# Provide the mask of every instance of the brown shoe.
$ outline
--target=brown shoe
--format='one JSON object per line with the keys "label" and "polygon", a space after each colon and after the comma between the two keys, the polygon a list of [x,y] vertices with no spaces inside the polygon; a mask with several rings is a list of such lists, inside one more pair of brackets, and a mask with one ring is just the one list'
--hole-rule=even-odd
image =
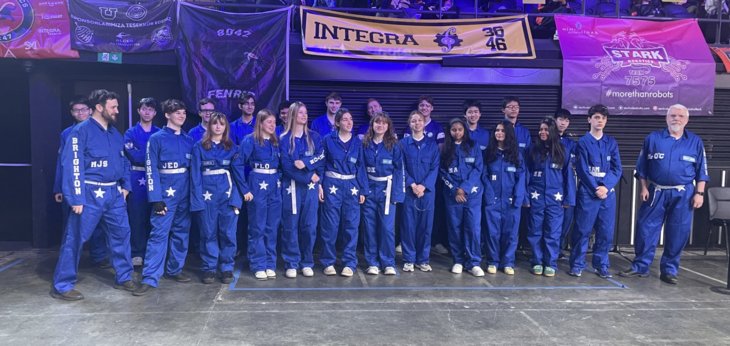
{"label": "brown shoe", "polygon": [[63,293],[58,292],[55,288],[52,288],[50,292],[51,297],[62,300],[71,301],[76,301],[84,299],[84,296],[78,291],[74,289],[71,290]]}
{"label": "brown shoe", "polygon": [[122,289],[126,291],[132,292],[136,290],[138,288],[137,287],[136,283],[132,280],[128,280],[120,284],[115,284],[114,287],[116,289]]}

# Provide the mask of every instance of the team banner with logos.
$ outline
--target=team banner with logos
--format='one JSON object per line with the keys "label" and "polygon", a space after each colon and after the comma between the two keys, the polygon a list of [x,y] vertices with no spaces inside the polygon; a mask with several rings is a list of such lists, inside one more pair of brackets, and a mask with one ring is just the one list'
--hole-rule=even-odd
{"label": "team banner with logos", "polygon": [[170,50],[174,49],[174,30],[176,26],[176,0],[152,0],[130,1],[100,0],[70,0],[70,13],[72,24],[72,45],[74,49],[98,52],[112,52],[135,53]]}
{"label": "team banner with logos", "polygon": [[416,20],[355,15],[302,6],[301,13],[303,51],[307,54],[336,57],[388,60],[439,60],[447,56],[475,56],[495,58],[514,58],[535,59],[535,51],[529,25],[525,15],[494,18],[448,20]]}
{"label": "team banner with logos", "polygon": [[189,4],[182,2],[179,11],[180,25],[179,42],[177,51],[185,102],[190,107],[196,104],[198,99],[205,97],[216,99],[216,109],[234,118],[240,115],[237,105],[238,100],[243,93],[250,92],[256,96],[257,108],[268,107],[273,109],[288,96],[288,54],[289,22],[291,7],[258,13],[228,13]]}
{"label": "team banner with logos", "polygon": [[78,52],[71,49],[69,30],[70,26],[66,0],[51,1],[47,0],[0,0],[0,58],[35,59],[64,58],[79,58]]}
{"label": "team banner with logos", "polygon": [[563,86],[562,99],[563,107],[575,113],[584,113],[593,105],[601,103],[607,106],[611,114],[622,115],[664,115],[671,105],[680,103],[688,107],[691,115],[712,115],[713,110],[715,75],[715,64],[710,51],[695,20],[682,20],[661,22],[572,16],[555,16],[563,60]]}

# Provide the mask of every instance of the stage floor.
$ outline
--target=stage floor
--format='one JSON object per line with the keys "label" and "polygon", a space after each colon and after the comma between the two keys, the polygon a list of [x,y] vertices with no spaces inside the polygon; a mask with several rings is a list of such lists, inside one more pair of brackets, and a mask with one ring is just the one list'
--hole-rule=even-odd
{"label": "stage floor", "polygon": [[[714,293],[710,287],[726,287],[727,261],[724,251],[713,251],[704,257],[701,251],[685,251],[678,286],[667,285],[658,279],[658,257],[650,277],[601,279],[587,269],[581,278],[567,276],[567,260],[560,260],[557,277],[549,278],[530,275],[528,262],[520,255],[514,278],[500,273],[476,278],[467,273],[456,275],[449,273],[450,257],[432,254],[433,272],[401,273],[399,259],[398,276],[368,276],[360,268],[353,277],[325,277],[317,266],[314,278],[286,279],[281,265],[276,280],[256,281],[247,269],[247,263],[238,262],[234,282],[229,285],[199,283],[197,254],[190,256],[185,270],[195,278],[192,283],[178,283],[163,279],[158,289],[143,297],[134,297],[127,292],[113,289],[113,271],[91,268],[83,257],[77,287],[87,298],[76,303],[52,299],[48,293],[58,251],[0,251],[0,340],[3,345],[90,344],[99,345],[158,344],[162,345],[283,344],[530,344],[730,344],[730,296]],[[634,254],[611,254],[613,272],[626,268]]]}

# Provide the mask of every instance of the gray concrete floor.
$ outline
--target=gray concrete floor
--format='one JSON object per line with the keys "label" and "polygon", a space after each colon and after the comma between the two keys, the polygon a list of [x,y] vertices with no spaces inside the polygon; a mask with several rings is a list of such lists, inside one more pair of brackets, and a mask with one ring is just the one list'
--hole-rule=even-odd
{"label": "gray concrete floor", "polygon": [[[86,297],[82,302],[66,302],[53,299],[48,294],[58,251],[0,251],[0,345],[225,345],[262,344],[280,345],[345,344],[518,344],[603,344],[620,345],[653,344],[713,345],[730,344],[730,297],[712,292],[711,286],[726,287],[727,260],[724,251],[715,251],[704,257],[700,251],[685,251],[679,285],[673,286],[659,282],[656,262],[649,278],[603,280],[588,271],[579,279],[566,275],[567,261],[561,260],[558,275],[552,279],[530,275],[525,259],[519,260],[516,277],[509,277],[502,273],[476,279],[467,273],[456,275],[449,273],[450,261],[448,257],[433,255],[434,273],[399,273],[396,277],[368,276],[359,271],[353,278],[325,277],[317,267],[314,278],[285,279],[281,269],[277,279],[258,283],[247,270],[236,272],[236,281],[230,285],[199,283],[197,255],[191,256],[185,270],[197,280],[186,284],[163,280],[160,287],[146,297],[133,297],[127,292],[113,289],[113,271],[92,268],[82,259],[77,287]],[[629,261],[618,254],[612,254],[612,264],[616,270],[627,268]]]}

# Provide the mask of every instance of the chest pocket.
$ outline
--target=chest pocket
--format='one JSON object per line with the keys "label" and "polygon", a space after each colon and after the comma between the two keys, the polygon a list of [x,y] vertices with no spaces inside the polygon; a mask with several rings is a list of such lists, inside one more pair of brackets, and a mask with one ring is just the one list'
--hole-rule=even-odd
{"label": "chest pocket", "polygon": [[684,171],[685,175],[690,176],[694,176],[696,171],[696,168],[695,170],[697,160],[696,156],[692,155],[680,155],[679,158],[681,164],[684,169]]}
{"label": "chest pocket", "polygon": [[107,151],[106,151],[102,149],[94,148],[88,150],[88,155],[92,158],[96,160],[106,158],[109,156]]}
{"label": "chest pocket", "polygon": [[505,172],[512,173],[516,173],[516,167],[512,166],[508,166],[506,167],[505,168]]}

